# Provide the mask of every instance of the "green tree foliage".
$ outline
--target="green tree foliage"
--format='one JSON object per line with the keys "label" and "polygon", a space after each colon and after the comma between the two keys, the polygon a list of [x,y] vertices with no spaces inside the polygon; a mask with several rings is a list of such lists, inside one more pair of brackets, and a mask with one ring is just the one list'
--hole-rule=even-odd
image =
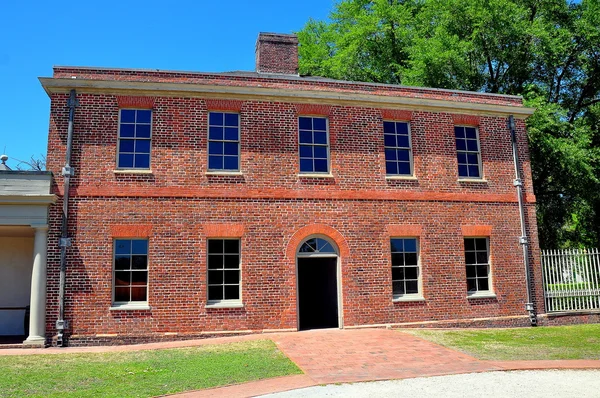
{"label": "green tree foliage", "polygon": [[339,79],[468,90],[524,96],[526,105],[538,109],[528,121],[534,188],[538,201],[538,218],[541,246],[547,248],[578,246],[599,246],[600,235],[600,0],[420,0],[342,0],[335,4],[328,21],[309,20],[298,34],[300,42],[300,70],[302,74]]}

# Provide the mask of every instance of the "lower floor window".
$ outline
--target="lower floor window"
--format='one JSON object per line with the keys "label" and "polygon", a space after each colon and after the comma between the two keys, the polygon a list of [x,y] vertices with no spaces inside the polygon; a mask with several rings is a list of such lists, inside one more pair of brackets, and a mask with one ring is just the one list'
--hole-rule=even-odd
{"label": "lower floor window", "polygon": [[114,242],[114,265],[113,269],[114,293],[113,301],[117,303],[140,302],[147,302],[148,278],[148,240],[142,239],[116,239]]}
{"label": "lower floor window", "polygon": [[398,297],[409,294],[419,294],[419,274],[418,247],[416,238],[393,238],[390,240],[391,246],[392,268],[392,274],[393,296]]}
{"label": "lower floor window", "polygon": [[208,302],[217,302],[225,300],[240,300],[240,282],[241,278],[240,261],[240,239],[208,239]]}
{"label": "lower floor window", "polygon": [[490,291],[490,283],[489,279],[490,275],[489,252],[489,240],[486,238],[464,238],[467,285],[468,294],[474,294],[481,291]]}

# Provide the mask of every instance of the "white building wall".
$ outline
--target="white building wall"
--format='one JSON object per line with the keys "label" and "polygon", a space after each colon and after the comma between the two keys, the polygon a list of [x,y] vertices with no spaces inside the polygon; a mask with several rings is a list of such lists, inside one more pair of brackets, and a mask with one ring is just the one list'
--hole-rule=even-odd
{"label": "white building wall", "polygon": [[[0,237],[0,307],[24,307],[30,304],[33,246],[34,241],[33,237]],[[24,331],[23,326],[24,315],[25,311],[23,310],[16,311],[12,310],[0,310],[0,335],[27,335],[29,331]]]}

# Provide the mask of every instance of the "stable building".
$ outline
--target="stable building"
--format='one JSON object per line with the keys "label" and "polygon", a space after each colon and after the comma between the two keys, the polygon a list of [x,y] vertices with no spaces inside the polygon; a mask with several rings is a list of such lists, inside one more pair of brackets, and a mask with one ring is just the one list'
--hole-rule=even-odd
{"label": "stable building", "polygon": [[[292,331],[324,327],[529,325],[543,307],[535,212],[525,120],[534,110],[523,106],[521,97],[449,90],[345,81],[298,75],[297,38],[293,35],[261,33],[256,45],[256,72],[208,73],[86,67],[55,67],[52,77],[39,78],[51,101],[47,166],[56,178],[51,192],[59,198],[49,217],[48,290],[46,336],[62,344],[110,344],[270,331]],[[64,200],[69,206],[65,219],[59,210]]]}

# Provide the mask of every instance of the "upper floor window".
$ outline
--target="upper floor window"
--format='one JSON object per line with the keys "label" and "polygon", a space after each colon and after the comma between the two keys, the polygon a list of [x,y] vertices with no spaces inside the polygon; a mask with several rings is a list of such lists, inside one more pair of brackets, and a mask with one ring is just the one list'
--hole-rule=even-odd
{"label": "upper floor window", "polygon": [[241,277],[240,260],[240,239],[208,239],[208,300],[209,304],[230,300],[240,300]]}
{"label": "upper floor window", "polygon": [[481,159],[479,141],[477,128],[473,127],[455,126],[456,145],[458,165],[458,171],[459,177],[468,178],[475,178],[479,179],[482,177],[481,168]]}
{"label": "upper floor window", "polygon": [[410,134],[409,124],[405,122],[384,121],[384,141],[385,149],[386,175],[404,175],[408,176],[412,175],[412,156]]}
{"label": "upper floor window", "polygon": [[235,113],[213,112],[209,112],[209,119],[208,150],[208,171],[239,171],[240,167],[240,119],[239,114]]}
{"label": "upper floor window", "polygon": [[483,237],[481,238],[464,238],[465,259],[466,267],[467,286],[468,294],[475,294],[479,292],[490,292],[490,273],[489,250],[489,242],[488,238]]}
{"label": "upper floor window", "polygon": [[116,239],[114,242],[114,251],[113,284],[114,291],[113,302],[120,303],[147,302],[148,276],[148,240],[144,239]]}
{"label": "upper floor window", "polygon": [[392,274],[393,296],[397,298],[407,295],[415,295],[419,294],[419,280],[420,276],[418,254],[418,243],[416,238],[390,238],[391,247],[392,267]]}
{"label": "upper floor window", "polygon": [[150,169],[151,128],[152,111],[147,109],[120,109],[118,141],[118,151],[117,168],[129,168]]}
{"label": "upper floor window", "polygon": [[300,169],[300,173],[329,173],[329,139],[328,134],[327,119],[323,117],[315,117],[301,116],[299,119],[299,147]]}

